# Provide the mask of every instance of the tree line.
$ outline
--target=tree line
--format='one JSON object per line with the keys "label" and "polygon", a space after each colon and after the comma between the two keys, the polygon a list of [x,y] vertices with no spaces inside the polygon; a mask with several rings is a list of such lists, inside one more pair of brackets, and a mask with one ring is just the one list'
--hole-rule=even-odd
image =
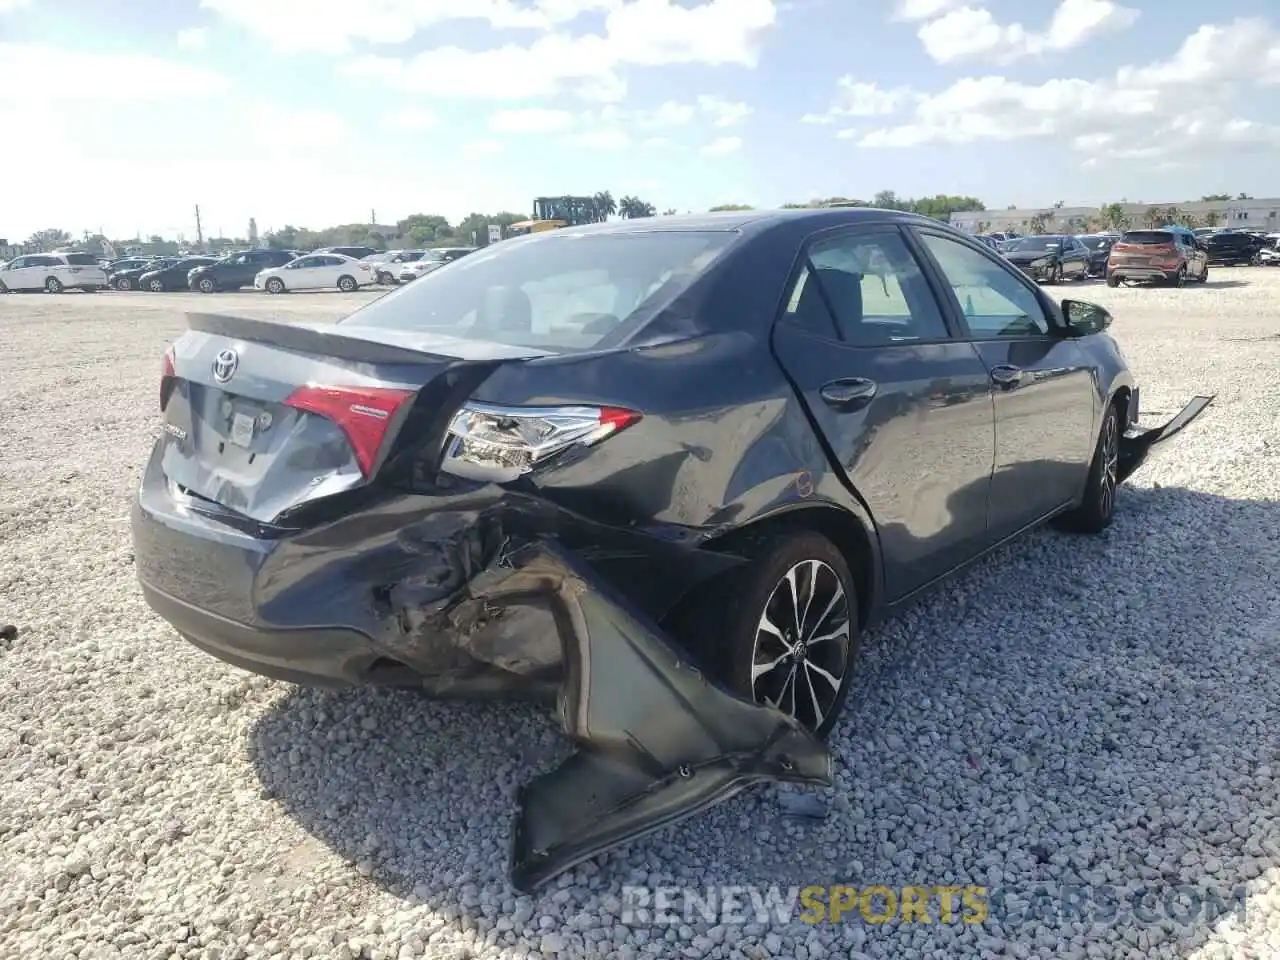
{"label": "tree line", "polygon": [[[473,212],[455,222],[440,214],[415,213],[396,222],[394,232],[368,223],[341,224],[318,229],[288,225],[266,232],[259,242],[275,248],[308,250],[338,244],[363,245],[377,249],[456,246],[484,243],[491,223],[506,228],[540,213],[500,211],[496,213]],[[976,197],[940,194],[917,198],[901,198],[892,190],[877,192],[870,200],[836,196],[782,204],[783,209],[816,208],[835,204],[907,211],[948,222],[952,213],[988,210],[984,203]],[[655,205],[631,194],[615,198],[609,190],[577,198],[550,198],[549,210],[540,212],[552,219],[571,215],[599,222],[614,217],[633,219],[678,213],[673,207],[659,212]],[[1080,228],[1093,230],[1120,229],[1178,223],[1190,227],[1218,227],[1222,218],[1214,212],[1198,215],[1180,210],[1177,206],[1152,205],[1139,217],[1128,215],[1120,202],[1104,206]],[[64,230],[51,228],[34,233],[24,246],[31,250],[46,250],[75,245],[90,247],[106,239],[86,231],[79,239]],[[175,253],[187,244],[157,236],[112,241],[117,249],[138,244],[155,253]],[[1027,233],[1045,233],[1054,219],[1052,210],[1064,206],[1060,200],[1053,208],[1039,212],[1022,225]],[[249,245],[244,237],[205,238],[202,248],[215,252]],[[1249,200],[1249,194],[1206,194],[1201,201]],[[711,211],[752,210],[752,205],[731,203],[714,206]],[[576,205],[573,211],[559,209],[556,201],[571,201]],[[979,223],[979,233],[990,228],[990,224]]]}

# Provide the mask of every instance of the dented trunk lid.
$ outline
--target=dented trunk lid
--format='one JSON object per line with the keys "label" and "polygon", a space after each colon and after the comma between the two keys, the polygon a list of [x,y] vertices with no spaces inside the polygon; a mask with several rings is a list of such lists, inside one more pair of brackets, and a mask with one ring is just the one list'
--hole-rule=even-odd
{"label": "dented trunk lid", "polygon": [[165,386],[162,468],[176,495],[210,502],[264,524],[301,504],[369,483],[424,390],[466,368],[471,378],[482,378],[499,364],[546,355],[537,349],[349,324],[293,324],[211,314],[191,314],[187,330],[172,346],[172,371]]}

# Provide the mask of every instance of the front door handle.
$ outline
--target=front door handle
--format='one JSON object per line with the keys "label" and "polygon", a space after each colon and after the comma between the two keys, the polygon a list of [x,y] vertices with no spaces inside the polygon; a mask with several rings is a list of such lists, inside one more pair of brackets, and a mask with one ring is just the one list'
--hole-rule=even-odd
{"label": "front door handle", "polygon": [[1024,374],[1021,368],[1008,364],[1001,364],[993,367],[990,372],[991,380],[1005,389],[1012,389],[1020,383]]}
{"label": "front door handle", "polygon": [[826,404],[842,412],[851,412],[864,406],[876,396],[878,387],[875,382],[864,378],[844,378],[827,383],[819,391],[821,397]]}

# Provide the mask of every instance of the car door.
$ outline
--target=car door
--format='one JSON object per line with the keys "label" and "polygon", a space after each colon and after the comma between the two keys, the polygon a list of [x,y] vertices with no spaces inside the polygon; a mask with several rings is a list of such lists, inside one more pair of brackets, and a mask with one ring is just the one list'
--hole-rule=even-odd
{"label": "car door", "polygon": [[28,255],[16,258],[8,263],[3,272],[0,272],[0,277],[8,289],[15,291],[31,289],[32,278],[36,271],[32,266],[30,262],[33,258]]}
{"label": "car door", "polygon": [[1049,514],[1081,495],[1092,456],[1098,403],[1093,363],[1076,340],[1064,339],[1064,323],[1037,289],[1000,259],[973,245],[930,228],[912,228],[929,254],[932,268],[949,288],[951,315],[958,316],[989,372],[994,388],[996,451],[991,487],[990,531],[997,538],[1006,537]]}
{"label": "car door", "polygon": [[220,285],[228,289],[234,289],[252,283],[253,278],[261,267],[254,255],[246,252],[234,255],[215,267]]}
{"label": "car door", "polygon": [[839,468],[870,509],[880,536],[887,595],[892,600],[901,598],[968,559],[986,543],[987,501],[995,443],[993,402],[989,374],[973,345],[955,337],[938,304],[938,289],[930,285],[906,236],[892,224],[848,229],[816,236],[808,243],[772,338],[776,355],[799,392]]}
{"label": "car door", "polygon": [[331,254],[322,254],[307,258],[298,268],[296,274],[296,282],[290,282],[290,287],[298,289],[314,289],[328,285],[327,279],[332,273],[334,284],[336,280],[335,265],[341,263],[341,259]]}
{"label": "car door", "polygon": [[1068,239],[1071,245],[1071,263],[1066,269],[1066,273],[1073,277],[1086,274],[1089,266],[1089,249],[1078,239],[1073,237]]}

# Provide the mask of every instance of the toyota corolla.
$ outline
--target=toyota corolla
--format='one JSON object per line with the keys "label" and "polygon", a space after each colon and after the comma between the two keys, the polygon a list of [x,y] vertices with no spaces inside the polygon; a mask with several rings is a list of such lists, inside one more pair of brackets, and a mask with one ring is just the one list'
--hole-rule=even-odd
{"label": "toyota corolla", "polygon": [[1162,427],[1139,427],[1139,391],[1099,306],[1076,300],[1056,302],[990,248],[934,221],[899,212],[849,208],[656,218],[570,228],[494,244],[367,305],[337,324],[285,324],[198,313],[165,355],[159,395],[164,427],[146,465],[132,520],[138,571],[147,602],[194,645],[240,667],[299,683],[409,685],[439,696],[522,695],[550,699],[579,752],[524,789],[512,853],[512,881],[523,890],[604,849],[696,812],[761,779],[829,783],[831,759],[822,740],[838,718],[866,628],[984,553],[1042,522],[1096,534],[1112,523],[1118,484],[1211,402],[1199,396]]}

